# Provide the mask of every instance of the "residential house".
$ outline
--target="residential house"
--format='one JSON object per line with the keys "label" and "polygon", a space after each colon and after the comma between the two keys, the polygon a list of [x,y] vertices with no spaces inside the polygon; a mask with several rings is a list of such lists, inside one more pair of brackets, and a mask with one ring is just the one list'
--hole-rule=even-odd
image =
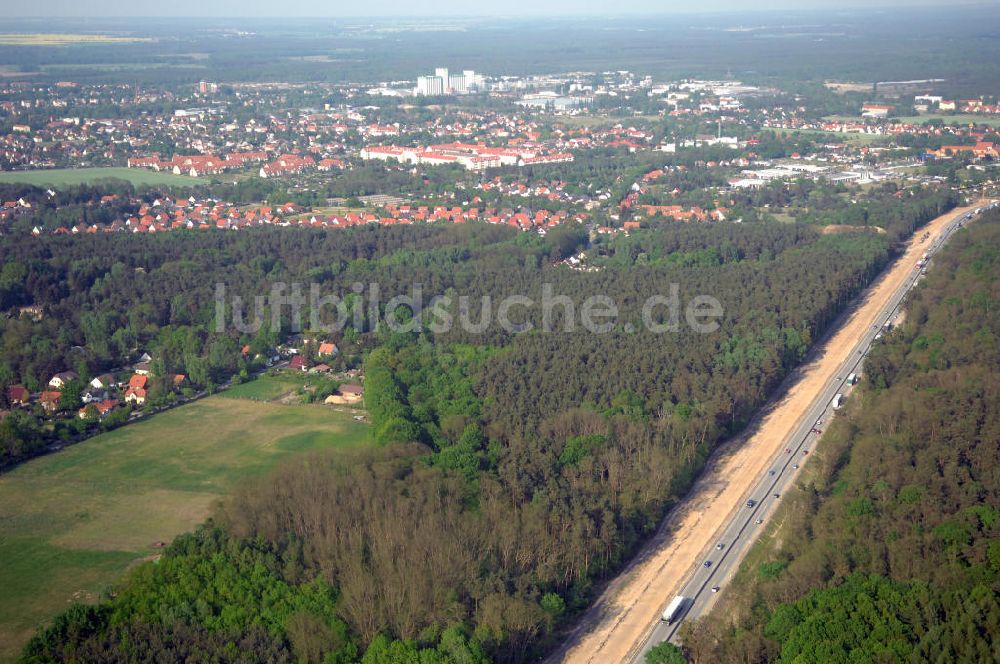
{"label": "residential house", "polygon": [[297,369],[305,372],[308,368],[308,362],[303,356],[299,355],[294,355],[291,359],[288,366],[292,369]]}
{"label": "residential house", "polygon": [[8,388],[8,398],[10,405],[19,406],[27,405],[30,401],[30,392],[22,385],[13,385]]}
{"label": "residential house", "polygon": [[112,374],[103,374],[96,377],[90,382],[90,386],[97,389],[107,390],[115,386],[116,382]]}
{"label": "residential house", "polygon": [[336,356],[339,351],[338,347],[334,343],[330,342],[320,342],[317,352],[317,355],[322,356]]}
{"label": "residential house", "polygon": [[134,387],[129,387],[125,392],[125,401],[128,403],[133,403],[137,405],[141,405],[145,403],[147,393],[144,388]]}
{"label": "residential house", "polygon": [[56,373],[49,381],[48,385],[56,390],[60,390],[64,388],[66,384],[78,378],[78,375],[72,371]]}
{"label": "residential house", "polygon": [[45,411],[47,413],[51,414],[57,412],[59,409],[59,404],[62,394],[57,391],[43,391],[39,397],[39,402]]}
{"label": "residential house", "polygon": [[96,409],[99,419],[103,419],[113,410],[117,407],[118,402],[111,400],[103,400],[89,405],[82,408],[77,412],[80,419],[86,419],[87,414],[87,410],[91,405]]}
{"label": "residential house", "polygon": [[339,387],[336,394],[328,396],[323,403],[336,405],[347,404],[355,404],[361,401],[363,397],[363,389],[360,385],[354,384],[344,384]]}

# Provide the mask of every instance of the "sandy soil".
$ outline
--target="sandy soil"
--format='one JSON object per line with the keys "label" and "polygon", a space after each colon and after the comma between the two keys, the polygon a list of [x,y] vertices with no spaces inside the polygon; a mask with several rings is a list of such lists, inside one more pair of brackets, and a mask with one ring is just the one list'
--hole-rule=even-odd
{"label": "sandy soil", "polygon": [[[827,225],[821,228],[821,234],[852,233],[860,233],[867,232],[868,229],[862,226],[840,225]],[[880,234],[885,234],[886,232],[882,227],[870,227]]]}
{"label": "sandy soil", "polygon": [[[655,537],[613,582],[586,614],[564,647],[550,659],[554,662],[606,664],[625,661],[633,648],[638,647],[653,627],[655,618],[701,559],[702,554],[740,506],[743,496],[758,481],[826,384],[835,379],[837,371],[867,327],[873,325],[893,293],[903,284],[919,257],[955,216],[975,208],[971,207],[956,209],[930,222],[909,241],[906,251],[858,300],[841,327],[819,345],[785,383],[775,401],[768,405],[748,428],[746,434],[723,445],[709,463],[687,499],[670,514]],[[919,240],[925,231],[930,233],[928,240]]]}

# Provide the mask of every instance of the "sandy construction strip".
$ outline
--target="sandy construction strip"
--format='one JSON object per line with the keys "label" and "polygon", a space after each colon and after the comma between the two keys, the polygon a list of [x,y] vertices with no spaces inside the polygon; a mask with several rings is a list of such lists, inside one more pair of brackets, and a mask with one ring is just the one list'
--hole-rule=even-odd
{"label": "sandy construction strip", "polygon": [[[767,405],[743,435],[724,444],[708,463],[689,496],[668,516],[660,530],[642,551],[608,587],[582,619],[564,646],[549,659],[553,662],[606,664],[625,661],[633,648],[638,648],[655,623],[659,613],[701,560],[701,556],[740,507],[744,496],[758,482],[815,400],[830,383],[862,334],[878,320],[890,298],[905,282],[922,253],[933,243],[951,220],[976,206],[955,209],[927,224],[910,239],[905,252],[857,299],[842,326],[818,345],[803,364],[785,382],[774,402]],[[919,240],[926,231],[931,237]]]}

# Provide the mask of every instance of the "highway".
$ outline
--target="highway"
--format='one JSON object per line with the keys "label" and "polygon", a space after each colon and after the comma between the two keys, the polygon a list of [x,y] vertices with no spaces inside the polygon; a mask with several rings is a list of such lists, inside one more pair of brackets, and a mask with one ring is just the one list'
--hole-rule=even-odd
{"label": "highway", "polygon": [[[832,402],[837,394],[849,395],[853,387],[846,381],[851,374],[860,374],[864,358],[887,322],[891,325],[896,318],[907,294],[919,279],[924,269],[914,264],[902,285],[895,291],[879,314],[877,323],[866,330],[836,373],[836,378],[819,393],[769,466],[750,492],[743,497],[730,520],[719,530],[710,547],[704,550],[699,563],[686,577],[678,593],[688,599],[678,618],[668,625],[657,616],[649,616],[650,624],[645,637],[630,651],[627,661],[644,662],[646,652],[661,641],[674,639],[684,620],[702,616],[710,610],[716,596],[712,589],[721,589],[735,572],[745,554],[756,540],[781,499],[783,493],[794,486],[795,478],[834,412]],[[962,212],[951,219],[943,231],[924,250],[931,258],[959,227],[971,219],[974,213]],[[733,506],[719,506],[728,510]]]}

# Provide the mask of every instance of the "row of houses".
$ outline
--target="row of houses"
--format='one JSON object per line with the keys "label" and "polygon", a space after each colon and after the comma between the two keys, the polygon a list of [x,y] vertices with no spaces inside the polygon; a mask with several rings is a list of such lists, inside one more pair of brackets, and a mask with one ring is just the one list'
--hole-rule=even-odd
{"label": "row of houses", "polygon": [[[329,215],[303,213],[300,207],[292,203],[276,207],[265,206],[243,209],[222,205],[198,213],[182,210],[152,210],[141,216],[135,216],[123,221],[117,220],[109,224],[78,224],[69,228],[59,227],[50,234],[61,235],[81,235],[124,232],[150,234],[183,230],[240,230],[263,226],[327,228],[346,228],[370,224],[389,225],[408,225],[418,223],[466,223],[479,222],[512,226],[521,230],[532,230],[542,232],[567,221],[584,222],[589,216],[585,213],[571,213],[566,210],[552,211],[541,209],[530,212],[521,209],[501,208],[388,205],[377,213],[368,211]],[[42,228],[35,227],[31,233],[37,237],[46,233]]]}
{"label": "row of houses", "polygon": [[[151,204],[143,203],[136,214],[107,224],[77,224],[69,228],[56,228],[52,234],[85,234],[126,232],[139,233],[153,233],[187,229],[206,229],[213,228],[224,229],[239,228],[264,224],[281,224],[286,216],[301,213],[303,208],[291,202],[275,206],[253,206],[240,208],[225,202],[208,200],[199,201],[192,198],[173,201],[168,198],[158,199]],[[40,235],[45,231],[35,226],[31,234]]]}
{"label": "row of houses", "polygon": [[175,155],[169,160],[164,160],[157,154],[129,158],[127,164],[129,168],[146,168],[156,171],[172,172],[177,175],[188,175],[192,177],[221,174],[228,171],[241,170],[251,165],[262,164],[257,174],[263,178],[285,176],[312,170],[327,171],[345,168],[346,164],[342,159],[328,158],[322,159],[318,162],[310,155],[287,154],[278,156],[268,163],[270,156],[268,152],[239,152],[227,154],[223,159],[213,155]]}
{"label": "row of houses", "polygon": [[156,171],[171,172],[176,175],[188,175],[194,177],[219,174],[223,172],[242,169],[249,165],[266,161],[270,156],[265,152],[237,152],[228,154],[223,158],[212,155],[175,155],[169,160],[163,160],[159,154],[155,154],[144,156],[130,157],[127,161],[128,168],[146,168]]}
{"label": "row of houses", "polygon": [[726,221],[728,210],[722,207],[708,211],[698,206],[693,206],[689,209],[685,209],[680,205],[639,205],[638,210],[645,218],[661,217],[686,222],[696,221],[700,222],[709,221]]}
{"label": "row of houses", "polygon": [[[89,406],[95,408],[101,420],[122,403],[139,406],[143,405],[147,399],[151,370],[148,360],[137,363],[127,381],[118,379],[110,372],[95,377],[84,386],[80,394],[80,406],[77,413],[81,419],[87,417]],[[51,415],[64,410],[64,393],[68,385],[80,378],[75,371],[65,371],[53,375],[48,382],[45,389],[34,395],[22,384],[11,385],[7,391],[8,402],[15,407],[29,407],[37,403],[46,413]],[[173,374],[168,377],[170,386],[176,390],[186,385],[186,376],[182,374]]]}
{"label": "row of houses", "polygon": [[381,146],[368,146],[361,149],[359,155],[362,160],[395,160],[402,163],[433,165],[457,164],[468,170],[482,170],[507,166],[522,166],[573,162],[573,154],[566,152],[545,152],[520,147],[491,147],[481,144],[447,143],[420,147],[413,147],[389,145]]}

